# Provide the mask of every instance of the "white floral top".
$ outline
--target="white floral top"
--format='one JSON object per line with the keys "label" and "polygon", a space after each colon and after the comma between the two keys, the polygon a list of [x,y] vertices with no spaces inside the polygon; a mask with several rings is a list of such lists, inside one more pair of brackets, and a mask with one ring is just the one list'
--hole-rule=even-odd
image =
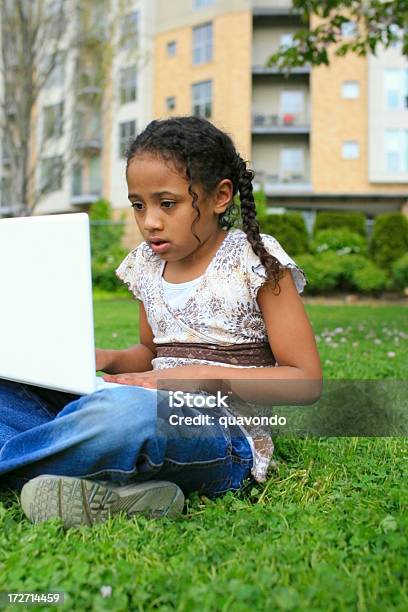
{"label": "white floral top", "polygon": [[[198,285],[183,307],[174,309],[166,302],[162,282],[162,275],[166,261],[153,252],[145,241],[128,254],[116,271],[118,278],[122,280],[137,299],[143,302],[148,320],[158,347],[162,344],[194,343],[201,346],[205,343],[222,347],[232,347],[237,344],[268,342],[266,327],[256,297],[259,289],[267,279],[266,271],[259,258],[253,251],[245,233],[239,229],[231,229],[226,235]],[[254,464],[252,472],[256,480],[264,481],[273,451],[271,435],[262,428],[246,428],[254,444]],[[265,247],[270,254],[277,258],[284,267],[290,268],[297,290],[301,293],[307,281],[304,273],[288,255],[276,239],[269,235],[260,234]],[[154,358],[152,362],[153,370],[187,365],[202,364],[230,367],[244,367],[204,358],[200,358],[163,356]],[[241,414],[248,412],[241,402],[232,400],[229,405],[231,412]]]}

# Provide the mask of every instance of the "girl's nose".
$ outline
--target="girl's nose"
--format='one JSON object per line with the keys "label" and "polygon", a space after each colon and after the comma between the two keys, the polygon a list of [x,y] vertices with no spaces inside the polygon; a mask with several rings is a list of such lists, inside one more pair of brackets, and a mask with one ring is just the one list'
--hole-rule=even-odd
{"label": "girl's nose", "polygon": [[163,224],[160,215],[152,211],[146,213],[144,217],[144,229],[147,231],[152,232],[152,230],[159,230],[163,228]]}

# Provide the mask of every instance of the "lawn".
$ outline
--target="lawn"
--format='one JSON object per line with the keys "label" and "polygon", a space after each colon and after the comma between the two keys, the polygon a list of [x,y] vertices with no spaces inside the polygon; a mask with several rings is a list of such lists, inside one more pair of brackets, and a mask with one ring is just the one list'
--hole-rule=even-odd
{"label": "lawn", "polygon": [[[229,495],[215,501],[194,497],[188,502],[186,514],[177,521],[114,518],[91,529],[81,528],[64,531],[57,520],[34,526],[24,519],[14,493],[2,492],[0,499],[0,591],[65,591],[65,610],[230,610],[237,611],[273,609],[284,610],[408,610],[408,529],[406,476],[408,467],[408,449],[404,438],[279,438],[276,442],[276,467],[266,484],[254,486],[246,495]],[[408,309],[400,306],[327,306],[307,305],[307,309],[316,335],[326,379],[405,379],[408,361]],[[99,347],[123,348],[138,341],[137,306],[131,299],[99,300],[95,302],[96,340]]]}

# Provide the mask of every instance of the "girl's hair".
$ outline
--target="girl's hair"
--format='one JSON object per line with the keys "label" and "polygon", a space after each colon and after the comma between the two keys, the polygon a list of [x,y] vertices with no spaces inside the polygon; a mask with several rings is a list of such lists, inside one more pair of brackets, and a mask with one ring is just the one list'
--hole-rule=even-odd
{"label": "girl's hair", "polygon": [[230,229],[239,218],[239,208],[234,202],[235,195],[239,192],[242,227],[253,250],[266,269],[268,280],[273,281],[273,288],[279,287],[279,280],[282,276],[282,267],[279,261],[266,250],[261,238],[259,225],[256,216],[256,208],[254,199],[252,182],[254,173],[238,153],[230,136],[217,128],[205,118],[187,116],[152,121],[130,144],[126,154],[128,167],[130,162],[138,154],[147,152],[174,164],[181,174],[186,176],[189,183],[188,191],[192,198],[192,205],[198,214],[192,225],[192,233],[200,243],[199,237],[193,232],[193,227],[200,217],[200,212],[197,206],[198,195],[193,190],[193,184],[199,184],[207,196],[211,195],[221,180],[230,179],[233,186],[233,198],[225,212],[219,216],[219,226],[224,229]]}

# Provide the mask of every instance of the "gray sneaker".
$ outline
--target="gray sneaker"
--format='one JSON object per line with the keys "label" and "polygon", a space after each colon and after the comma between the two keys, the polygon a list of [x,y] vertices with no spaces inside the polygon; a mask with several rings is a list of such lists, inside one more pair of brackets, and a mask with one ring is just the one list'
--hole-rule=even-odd
{"label": "gray sneaker", "polygon": [[109,516],[124,511],[129,517],[138,513],[145,513],[153,518],[163,516],[176,517],[181,514],[184,504],[184,496],[180,488],[174,483],[163,481],[148,481],[143,483],[121,486],[105,481],[94,481],[74,477],[50,475],[41,475],[27,482],[21,490],[21,506],[27,517],[34,523],[40,523],[52,518],[62,518],[65,527],[88,525],[105,521]]}

